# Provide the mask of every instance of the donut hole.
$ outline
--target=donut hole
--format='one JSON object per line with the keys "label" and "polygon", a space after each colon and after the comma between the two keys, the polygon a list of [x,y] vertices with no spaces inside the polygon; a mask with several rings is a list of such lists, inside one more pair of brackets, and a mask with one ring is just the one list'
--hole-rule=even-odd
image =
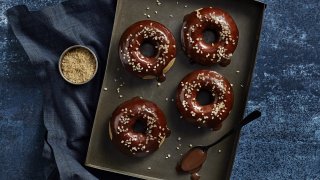
{"label": "donut hole", "polygon": [[217,31],[216,31],[212,29],[206,29],[205,31],[204,29],[203,35],[203,39],[205,43],[210,44],[217,42],[219,38]]}
{"label": "donut hole", "polygon": [[151,58],[149,57],[155,57],[157,53],[156,45],[153,43],[149,41],[144,41],[140,46],[140,51],[143,56]]}
{"label": "donut hole", "polygon": [[146,134],[147,128],[147,123],[144,121],[140,119],[138,119],[133,126],[133,131],[136,133]]}
{"label": "donut hole", "polygon": [[214,102],[215,101],[215,97],[213,93],[205,89],[201,89],[198,93],[196,99],[197,102],[202,106],[208,105]]}

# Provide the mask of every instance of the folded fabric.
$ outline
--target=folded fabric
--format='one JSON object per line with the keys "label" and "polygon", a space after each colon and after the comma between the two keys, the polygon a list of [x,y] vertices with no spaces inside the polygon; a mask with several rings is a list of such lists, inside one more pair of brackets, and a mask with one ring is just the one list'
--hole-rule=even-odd
{"label": "folded fabric", "polygon": [[[93,170],[83,167],[95,113],[105,69],[107,57],[107,52],[110,40],[115,12],[116,0],[70,0],[52,7],[47,7],[40,11],[29,11],[26,6],[17,6],[10,9],[7,12],[8,19],[14,33],[19,41],[22,45],[30,60],[35,67],[37,75],[43,85],[44,98],[43,107],[43,119],[47,134],[45,138],[45,142],[43,154],[48,163],[45,168],[45,174],[47,179],[55,179],[59,177],[61,179],[95,179],[98,177],[92,174]],[[94,79],[85,85],[77,86],[69,84],[63,79],[59,73],[58,66],[59,57],[64,50],[69,47],[77,44],[85,45],[94,51],[98,57],[99,67],[98,71]],[[123,177],[117,176],[119,178],[123,179]]]}

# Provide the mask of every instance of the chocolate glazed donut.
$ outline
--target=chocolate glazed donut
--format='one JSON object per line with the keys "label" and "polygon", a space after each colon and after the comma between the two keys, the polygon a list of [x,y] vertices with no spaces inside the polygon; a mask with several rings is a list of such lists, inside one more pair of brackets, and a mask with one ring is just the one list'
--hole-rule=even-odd
{"label": "chocolate glazed donut", "polygon": [[[148,20],[143,20],[145,21],[140,21],[130,26],[123,34],[120,41],[119,48],[119,53],[121,61],[126,70],[136,75],[141,78],[146,79],[150,79],[157,78],[157,80],[161,82],[165,80],[165,74],[171,67],[174,63],[176,55],[176,44],[175,39],[171,32],[163,25],[157,22]],[[155,53],[151,57],[146,56],[141,53],[140,48],[144,43],[148,43],[153,45],[155,49]]]}
{"label": "chocolate glazed donut", "polygon": [[[226,119],[230,112],[232,108],[233,104],[233,93],[232,88],[228,80],[221,75],[214,71],[204,70],[197,70],[187,75],[180,83],[177,90],[176,99],[176,104],[179,111],[184,118],[199,127],[206,127],[214,130],[218,130],[221,126],[222,121]],[[205,105],[201,105],[197,100],[198,93],[202,90],[210,92],[213,98],[213,99],[209,104]]]}
{"label": "chocolate glazed donut", "polygon": [[[181,36],[183,49],[191,60],[203,65],[207,66],[211,66],[218,63],[222,66],[226,66],[230,64],[232,56],[237,46],[238,42],[239,34],[237,26],[232,17],[226,12],[220,9],[211,7],[199,9],[185,16],[181,32]],[[215,36],[215,40],[209,45],[204,39],[204,32],[209,31],[214,32]]]}
{"label": "chocolate glazed donut", "polygon": [[[157,150],[161,146],[167,136],[168,137],[170,135],[170,131],[167,126],[165,115],[157,105],[150,101],[136,97],[132,99],[123,103],[113,112],[112,117],[109,123],[109,135],[112,142],[120,151],[126,154],[139,157],[143,157]],[[142,131],[135,131],[135,126],[139,121],[146,126]]]}

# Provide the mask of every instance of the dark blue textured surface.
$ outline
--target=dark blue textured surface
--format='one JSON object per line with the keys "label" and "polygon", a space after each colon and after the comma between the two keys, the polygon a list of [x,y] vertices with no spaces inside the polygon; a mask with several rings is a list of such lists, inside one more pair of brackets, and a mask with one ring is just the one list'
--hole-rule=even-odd
{"label": "dark blue textured surface", "polygon": [[[268,5],[261,37],[261,43],[257,59],[257,63],[247,108],[247,112],[257,108],[262,110],[264,115],[260,120],[249,125],[243,129],[232,175],[232,179],[320,179],[320,61],[320,35],[319,31],[320,25],[320,0],[295,0],[291,1],[265,0]],[[41,169],[42,165],[41,150],[43,144],[41,140],[44,135],[43,125],[40,121],[42,96],[41,87],[35,77],[32,67],[22,49],[8,28],[6,18],[3,14],[7,8],[20,4],[25,4],[32,9],[36,9],[59,2],[59,0],[0,0],[0,139],[0,179],[43,179]]]}

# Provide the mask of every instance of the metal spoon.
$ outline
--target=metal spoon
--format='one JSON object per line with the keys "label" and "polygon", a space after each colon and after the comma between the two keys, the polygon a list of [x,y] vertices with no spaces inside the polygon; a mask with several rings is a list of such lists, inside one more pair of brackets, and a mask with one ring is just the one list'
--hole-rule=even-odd
{"label": "metal spoon", "polygon": [[202,165],[205,161],[207,156],[207,153],[208,149],[209,149],[222,141],[244,126],[261,116],[261,112],[257,110],[255,110],[248,115],[235,126],[225,134],[217,140],[214,142],[208,145],[204,146],[197,146],[192,148],[183,156],[178,165],[180,170],[184,172],[195,173],[193,172],[199,171]]}

